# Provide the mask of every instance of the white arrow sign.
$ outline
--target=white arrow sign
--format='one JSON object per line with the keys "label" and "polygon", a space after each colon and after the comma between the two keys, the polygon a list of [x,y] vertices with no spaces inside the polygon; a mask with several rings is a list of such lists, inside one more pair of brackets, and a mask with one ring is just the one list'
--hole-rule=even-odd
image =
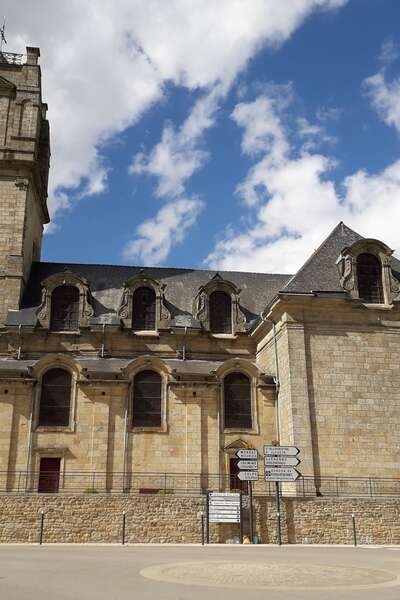
{"label": "white arrow sign", "polygon": [[293,456],[286,456],[283,455],[279,456],[264,456],[264,463],[266,467],[290,467],[297,466],[301,461],[297,457]]}
{"label": "white arrow sign", "polygon": [[241,469],[253,470],[253,469],[257,470],[258,468],[258,461],[256,460],[239,460],[237,464],[238,468]]}
{"label": "white arrow sign", "polygon": [[240,449],[236,451],[236,456],[240,459],[257,459],[258,455],[258,453],[257,449]]}
{"label": "white arrow sign", "polygon": [[298,447],[292,446],[264,446],[264,456],[297,456],[300,451]]}
{"label": "white arrow sign", "polygon": [[265,468],[265,481],[296,481],[300,477],[300,473],[294,468]]}
{"label": "white arrow sign", "polygon": [[259,477],[258,471],[240,471],[237,476],[242,481],[258,481]]}

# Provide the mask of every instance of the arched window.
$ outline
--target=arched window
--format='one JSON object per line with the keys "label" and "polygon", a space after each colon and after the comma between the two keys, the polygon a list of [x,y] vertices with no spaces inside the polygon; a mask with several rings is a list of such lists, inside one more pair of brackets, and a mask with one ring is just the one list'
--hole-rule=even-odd
{"label": "arched window", "polygon": [[55,288],[52,293],[51,300],[51,309],[50,328],[55,331],[76,331],[79,327],[79,291],[77,287],[70,285],[63,285]]}
{"label": "arched window", "polygon": [[359,298],[368,303],[383,303],[382,272],[381,264],[378,258],[372,254],[366,253],[362,253],[357,258],[357,277],[359,294]]}
{"label": "arched window", "polygon": [[231,299],[229,295],[222,291],[215,291],[210,294],[209,301],[210,329],[212,333],[232,333],[232,314]]}
{"label": "arched window", "polygon": [[148,287],[140,287],[135,290],[133,297],[132,320],[132,326],[133,330],[155,330],[156,326],[156,296],[154,290]]}
{"label": "arched window", "polygon": [[224,410],[225,428],[247,429],[252,427],[251,402],[251,390],[250,381],[248,377],[242,373],[238,372],[234,372],[227,375],[224,380]]}
{"label": "arched window", "polygon": [[60,368],[55,368],[46,372],[42,378],[40,405],[38,424],[40,426],[68,426],[70,421],[71,389],[72,377],[70,373]]}
{"label": "arched window", "polygon": [[161,427],[161,398],[162,382],[161,377],[157,372],[150,370],[146,370],[138,373],[134,378],[133,393],[133,400],[132,423],[134,427]]}

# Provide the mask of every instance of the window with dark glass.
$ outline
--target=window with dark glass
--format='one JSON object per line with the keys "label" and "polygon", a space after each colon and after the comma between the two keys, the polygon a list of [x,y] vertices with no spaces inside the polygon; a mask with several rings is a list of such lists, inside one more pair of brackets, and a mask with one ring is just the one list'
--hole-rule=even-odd
{"label": "window with dark glass", "polygon": [[42,378],[40,404],[38,426],[68,426],[70,421],[71,389],[71,385],[72,379],[71,374],[63,369],[57,368],[47,371]]}
{"label": "window with dark glass", "polygon": [[133,303],[132,326],[134,330],[155,330],[156,326],[156,296],[154,290],[148,287],[141,287],[136,289],[133,295]]}
{"label": "window with dark glass", "polygon": [[234,372],[226,376],[224,382],[224,406],[225,428],[232,428],[246,429],[252,427],[251,404],[251,390],[250,381],[248,377],[242,373]]}
{"label": "window with dark glass", "polygon": [[138,372],[134,379],[133,392],[133,409],[132,413],[133,417],[132,422],[133,426],[138,427],[161,427],[161,396],[162,384],[161,377],[157,372],[150,370]]}
{"label": "window with dark glass", "polygon": [[382,270],[380,260],[375,256],[368,253],[363,253],[358,256],[357,261],[357,278],[358,282],[359,298],[368,303],[383,303],[384,301],[382,283]]}
{"label": "window with dark glass", "polygon": [[209,300],[210,328],[212,333],[232,333],[232,316],[231,299],[229,295],[222,291],[215,291],[210,295]]}
{"label": "window with dark glass", "polygon": [[55,331],[76,331],[79,327],[79,290],[74,286],[66,285],[55,288],[51,297],[51,309],[50,328]]}

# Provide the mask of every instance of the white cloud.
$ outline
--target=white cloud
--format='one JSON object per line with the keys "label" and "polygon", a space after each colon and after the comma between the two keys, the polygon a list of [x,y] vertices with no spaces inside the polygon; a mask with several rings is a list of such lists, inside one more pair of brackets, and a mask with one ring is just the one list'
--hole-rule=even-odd
{"label": "white cloud", "polygon": [[141,223],[137,229],[137,237],[133,240],[127,243],[123,251],[124,258],[128,261],[140,261],[148,265],[157,265],[163,262],[169,254],[172,245],[181,242],[184,238],[187,231],[196,221],[198,215],[203,208],[203,204],[198,198],[182,198],[164,206],[160,209],[155,217]]}
{"label": "white cloud", "polygon": [[361,170],[346,178],[342,183],[342,194],[338,192],[331,175],[335,162],[329,157],[317,153],[297,152],[292,148],[284,152],[277,152],[276,147],[288,147],[288,135],[277,112],[273,112],[268,98],[262,97],[251,103],[238,105],[247,118],[239,122],[235,117],[238,107],[234,110],[233,117],[243,128],[243,150],[248,152],[246,140],[258,139],[258,131],[268,123],[273,123],[275,133],[269,144],[265,144],[263,156],[250,170],[246,178],[238,187],[238,191],[244,202],[257,207],[253,224],[241,231],[235,230],[220,240],[205,261],[210,267],[218,269],[293,273],[301,266],[330,230],[341,220],[364,235],[381,238],[396,249],[398,242],[398,220],[400,216],[400,159],[378,174],[370,174]]}
{"label": "white cloud", "polygon": [[364,80],[364,84],[373,106],[381,120],[385,122],[387,125],[395,127],[398,132],[400,132],[400,78],[394,79],[388,83],[384,70]]}

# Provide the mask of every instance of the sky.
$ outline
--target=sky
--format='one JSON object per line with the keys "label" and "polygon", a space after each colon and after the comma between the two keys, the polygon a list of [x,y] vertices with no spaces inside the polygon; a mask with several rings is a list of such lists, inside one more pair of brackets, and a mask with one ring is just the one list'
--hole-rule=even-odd
{"label": "sky", "polygon": [[46,229],[41,258],[47,261],[181,267],[259,272],[294,273],[340,220],[363,235],[380,239],[400,254],[400,4],[399,0],[133,0],[70,0],[65,4],[50,0],[5,0],[2,5],[6,20],[6,52],[25,52],[25,46],[40,46],[44,102],[48,102],[52,149],[49,200],[51,223]]}

